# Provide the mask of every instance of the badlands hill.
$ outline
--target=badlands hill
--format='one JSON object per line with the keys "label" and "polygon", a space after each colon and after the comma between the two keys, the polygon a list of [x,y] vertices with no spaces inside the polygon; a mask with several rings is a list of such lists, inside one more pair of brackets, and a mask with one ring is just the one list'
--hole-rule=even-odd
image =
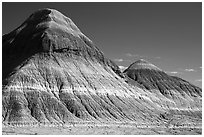
{"label": "badlands hill", "polygon": [[171,114],[186,114],[189,116],[191,115],[200,118],[202,118],[202,89],[199,88],[184,80],[180,78],[175,76],[171,76],[167,74],[162,70],[156,66],[147,61],[143,59],[141,59],[133,63],[125,70],[124,69],[124,73],[126,76],[127,82],[131,85],[136,85],[145,90],[152,93],[156,96],[164,99],[164,100],[172,102],[173,103],[167,103],[168,105],[167,104],[168,109]]}
{"label": "badlands hill", "polygon": [[83,34],[70,18],[53,9],[42,9],[35,12],[21,25],[13,31],[3,36],[2,45],[3,55],[2,74],[3,72],[2,103],[2,119],[3,123],[20,123],[25,124],[48,123],[58,123],[65,124],[71,121],[97,121],[101,122],[106,121],[120,121],[151,124],[168,124],[173,120],[178,120],[176,116],[187,117],[183,123],[196,123],[191,119],[193,118],[200,122],[202,112],[201,105],[201,89],[198,88],[179,78],[169,76],[154,65],[150,65],[141,60],[131,65],[123,74],[115,63],[105,57],[104,55],[90,39]]}

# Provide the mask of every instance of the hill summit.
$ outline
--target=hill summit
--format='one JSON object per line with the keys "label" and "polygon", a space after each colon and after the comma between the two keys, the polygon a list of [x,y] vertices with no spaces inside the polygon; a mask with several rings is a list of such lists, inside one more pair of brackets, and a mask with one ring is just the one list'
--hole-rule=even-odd
{"label": "hill summit", "polygon": [[145,69],[160,70],[161,72],[161,69],[147,61],[143,59],[140,59],[130,65],[128,68],[129,70],[134,69]]}
{"label": "hill summit", "polygon": [[24,22],[24,24],[31,25],[31,24],[35,25],[38,24],[38,27],[44,27],[55,28],[59,28],[63,30],[64,28],[67,31],[69,31],[74,34],[78,34],[82,33],[80,31],[70,18],[69,18],[65,16],[61,13],[58,11],[53,9],[45,8],[46,9],[42,9],[35,12]]}

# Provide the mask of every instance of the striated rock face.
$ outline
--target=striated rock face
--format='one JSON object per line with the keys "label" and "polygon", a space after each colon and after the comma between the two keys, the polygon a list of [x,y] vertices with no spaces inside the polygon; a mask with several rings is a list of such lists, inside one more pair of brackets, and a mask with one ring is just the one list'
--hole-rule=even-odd
{"label": "striated rock face", "polygon": [[[167,74],[163,71],[154,65],[142,59],[135,62],[128,67],[124,72],[127,78],[127,82],[132,85],[136,85],[136,84],[141,88],[142,88],[148,92],[150,92],[161,98],[164,98],[167,102],[166,102],[168,106],[167,110],[173,114],[192,114],[196,117],[197,116],[201,118],[202,118],[202,90],[198,87],[197,87],[182,79],[175,76],[171,76]],[[168,102],[173,102],[171,103],[173,104],[169,103]]]}
{"label": "striated rock face", "polygon": [[44,122],[65,123],[69,121],[76,121],[87,120],[91,121],[100,120],[121,120],[147,121],[149,115],[156,118],[160,111],[163,112],[163,110],[158,110],[158,114],[152,112],[155,107],[152,107],[142,100],[142,89],[135,87],[130,87],[121,77],[123,76],[118,67],[110,60],[104,57],[103,53],[95,46],[93,42],[84,35],[71,20],[55,10],[49,9],[44,9],[35,12],[20,26],[9,34],[3,36],[3,88],[2,93],[3,103],[3,108],[2,112],[3,118],[3,122],[29,123]]}
{"label": "striated rock face", "polygon": [[[16,29],[10,33],[3,36],[2,48],[3,52],[3,63],[2,67],[3,75],[2,100],[2,118],[5,123],[56,123],[66,123],[72,121],[125,121],[141,123],[165,123],[168,119],[171,110],[191,116],[195,114],[190,112],[201,112],[201,90],[187,82],[177,78],[169,76],[162,72],[154,65],[148,65],[141,61],[139,62],[147,69],[143,69],[136,64],[132,64],[123,74],[115,63],[104,57],[103,53],[99,50],[91,40],[85,36],[71,20],[56,10],[48,9],[43,9],[35,12],[21,25]],[[169,85],[167,87],[168,80],[175,84],[181,83],[180,90]],[[188,93],[185,89],[190,89]]]}

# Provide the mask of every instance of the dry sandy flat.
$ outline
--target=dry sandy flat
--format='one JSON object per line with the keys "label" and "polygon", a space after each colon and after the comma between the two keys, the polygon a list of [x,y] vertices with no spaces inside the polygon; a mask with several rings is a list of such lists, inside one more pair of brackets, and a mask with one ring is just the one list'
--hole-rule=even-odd
{"label": "dry sandy flat", "polygon": [[44,126],[27,126],[21,127],[13,126],[15,127],[9,126],[3,126],[2,129],[2,134],[5,135],[22,135],[20,134],[29,135],[89,135],[87,134],[94,135],[152,135],[156,134],[156,135],[160,134],[167,135],[173,135],[177,134],[184,135],[193,135],[202,134],[202,128],[174,128],[154,127],[139,127],[128,125],[79,125],[59,126],[46,126],[42,125]]}

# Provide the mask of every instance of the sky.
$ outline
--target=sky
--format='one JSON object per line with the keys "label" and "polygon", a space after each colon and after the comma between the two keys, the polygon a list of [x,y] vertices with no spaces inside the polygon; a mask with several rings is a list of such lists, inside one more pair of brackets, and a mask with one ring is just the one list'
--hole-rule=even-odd
{"label": "sky", "polygon": [[68,2],[64,3],[61,2],[57,3],[40,2],[36,3],[10,3],[2,2],[2,35],[8,33],[17,27],[32,13],[38,9],[45,8],[52,8],[57,10],[73,20],[73,21],[83,33],[93,41],[100,50],[102,50],[106,57],[114,61],[119,66],[122,68],[126,68],[132,63],[142,58],[150,62],[169,74],[180,77],[202,88],[202,2],[188,3],[160,3],[156,2],[152,3],[138,3],[140,2],[126,3],[123,2],[119,3],[80,3],[82,2],[72,3]]}

